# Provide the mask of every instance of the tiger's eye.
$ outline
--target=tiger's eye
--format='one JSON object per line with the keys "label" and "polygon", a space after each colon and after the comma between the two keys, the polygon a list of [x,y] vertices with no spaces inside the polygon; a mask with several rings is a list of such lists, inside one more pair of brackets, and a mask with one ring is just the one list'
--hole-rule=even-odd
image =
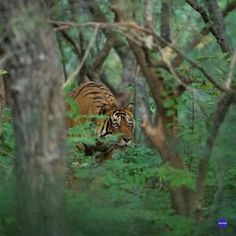
{"label": "tiger's eye", "polygon": [[111,125],[116,129],[119,127],[119,124],[116,122]]}

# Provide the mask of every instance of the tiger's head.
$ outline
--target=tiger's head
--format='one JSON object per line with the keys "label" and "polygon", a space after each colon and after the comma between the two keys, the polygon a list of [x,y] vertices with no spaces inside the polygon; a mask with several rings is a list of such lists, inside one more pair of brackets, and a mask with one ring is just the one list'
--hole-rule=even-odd
{"label": "tiger's head", "polygon": [[132,143],[134,131],[135,123],[133,114],[134,106],[131,102],[130,104],[129,104],[125,107],[120,109],[115,105],[107,105],[107,104],[102,107],[99,113],[100,114],[106,115],[106,118],[101,127],[99,133],[100,137],[104,137],[108,135],[114,134],[118,134],[118,138],[114,146],[118,148],[122,148],[126,147]]}

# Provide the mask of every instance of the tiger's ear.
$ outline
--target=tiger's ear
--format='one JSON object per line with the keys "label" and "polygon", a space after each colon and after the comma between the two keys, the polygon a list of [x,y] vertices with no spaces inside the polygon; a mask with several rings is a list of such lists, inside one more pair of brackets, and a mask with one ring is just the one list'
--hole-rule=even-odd
{"label": "tiger's ear", "polygon": [[113,111],[117,109],[116,105],[112,105],[104,104],[101,108],[99,112],[99,114],[103,114],[104,115],[111,111]]}
{"label": "tiger's ear", "polygon": [[134,111],[134,104],[133,103],[129,103],[124,109],[129,111],[132,112]]}

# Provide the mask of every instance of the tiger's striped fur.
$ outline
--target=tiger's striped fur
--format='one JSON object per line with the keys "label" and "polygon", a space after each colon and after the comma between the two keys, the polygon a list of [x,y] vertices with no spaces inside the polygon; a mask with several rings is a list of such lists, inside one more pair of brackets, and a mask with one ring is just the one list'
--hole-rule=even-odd
{"label": "tiger's striped fur", "polygon": [[[83,150],[88,154],[92,154],[100,152],[100,155],[97,159],[101,161],[109,159],[112,159],[112,153],[114,148],[123,148],[129,146],[133,139],[134,128],[135,124],[133,114],[133,105],[129,104],[123,108],[118,108],[117,102],[115,98],[109,89],[103,85],[92,82],[88,82],[83,84],[74,91],[69,94],[76,102],[79,108],[79,115],[78,119],[73,120],[68,118],[67,123],[68,127],[72,127],[86,122],[95,122],[96,130],[95,132],[97,136],[101,138],[105,138],[112,134],[120,134],[116,142],[109,145],[101,142],[102,141],[97,142],[95,146],[90,146],[83,144],[78,144],[79,149]],[[105,115],[105,118],[99,119],[89,119],[88,116],[90,115]]]}

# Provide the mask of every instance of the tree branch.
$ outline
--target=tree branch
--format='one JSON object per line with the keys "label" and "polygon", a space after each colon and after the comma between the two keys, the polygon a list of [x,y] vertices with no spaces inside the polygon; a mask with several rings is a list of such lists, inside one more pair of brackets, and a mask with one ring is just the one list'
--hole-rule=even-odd
{"label": "tree branch", "polygon": [[80,47],[74,38],[73,38],[64,30],[62,30],[60,31],[63,37],[70,43],[74,50],[78,58],[80,59],[81,54],[81,50]]}
{"label": "tree branch", "polygon": [[226,17],[227,16],[229,12],[233,11],[236,7],[236,0],[234,0],[232,1],[227,3],[227,4],[223,10],[222,9],[222,13],[223,17]]}
{"label": "tree branch", "polygon": [[236,64],[236,51],[235,49],[229,68],[229,71],[227,79],[225,82],[225,85],[226,89],[230,89],[231,85],[231,82],[233,77],[235,64]]}
{"label": "tree branch", "polygon": [[[223,52],[226,52],[230,54],[228,55],[232,55],[233,51],[232,46],[228,38],[225,28],[223,16],[217,3],[215,0],[206,0],[206,4],[208,9],[209,17],[205,9],[199,4],[197,0],[186,0],[187,3],[200,14],[203,20],[206,24],[210,24],[210,29],[215,38],[216,38],[217,42],[220,46]],[[232,4],[231,7],[233,7]]]}
{"label": "tree branch", "polygon": [[198,0],[186,0],[187,3],[195,10],[200,14],[203,20],[206,24],[210,22],[207,12],[204,8],[203,6],[198,3]]}
{"label": "tree branch", "polygon": [[201,157],[198,168],[197,189],[197,202],[196,206],[197,206],[196,212],[197,218],[198,218],[204,204],[205,180],[208,164],[213,147],[219,130],[225,118],[231,104],[233,100],[233,95],[231,94],[225,94],[219,101],[217,105],[216,111],[215,111],[211,128],[209,131],[209,135],[207,139],[206,145],[201,156]]}
{"label": "tree branch", "polygon": [[73,81],[79,73],[85,62],[87,58],[91,48],[94,44],[96,39],[99,28],[98,25],[95,29],[91,39],[88,46],[80,63],[73,73],[71,74],[63,85],[63,89],[64,88],[73,82]]}
{"label": "tree branch", "polygon": [[224,21],[222,14],[216,0],[206,0],[206,2],[209,14],[209,17],[212,23],[211,30],[215,37],[223,52],[225,52],[232,56],[233,52],[233,48],[229,39],[225,28]]}
{"label": "tree branch", "polygon": [[101,67],[104,62],[109,54],[109,53],[112,48],[114,44],[115,39],[114,38],[110,38],[109,40],[108,38],[103,48],[99,54],[97,56],[94,61],[93,66],[92,64],[92,69],[96,71],[97,70]]}
{"label": "tree branch", "polygon": [[[192,41],[188,43],[188,44],[183,51],[188,52],[198,45],[201,41],[203,37],[207,35],[210,31],[210,30],[209,26],[206,26],[198,33],[199,34],[194,36]],[[233,1],[228,3],[222,11],[222,16],[225,17],[232,11],[236,8],[236,1],[234,0]],[[175,67],[179,66],[182,62],[184,58],[180,55],[178,54],[173,60],[173,64]],[[192,0],[191,0],[191,2],[196,2]]]}

